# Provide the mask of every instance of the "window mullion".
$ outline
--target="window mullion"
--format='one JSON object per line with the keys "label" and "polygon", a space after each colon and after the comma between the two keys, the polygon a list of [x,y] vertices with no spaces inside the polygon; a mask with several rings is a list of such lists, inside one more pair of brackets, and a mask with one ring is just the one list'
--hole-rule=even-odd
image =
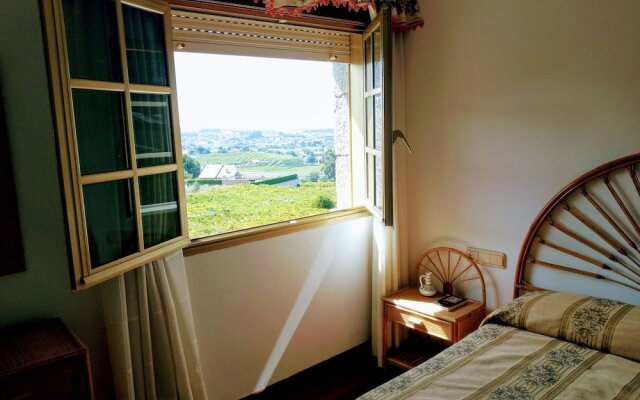
{"label": "window mullion", "polygon": [[171,87],[163,86],[158,86],[141,84],[129,83],[128,87],[130,91],[137,93],[146,94],[164,94],[171,95],[172,93]]}
{"label": "window mullion", "polygon": [[127,82],[126,86],[127,86],[125,99],[127,124],[131,167],[133,174],[133,192],[135,212],[136,217],[137,235],[139,251],[143,251],[144,249],[143,227],[142,223],[140,191],[138,178],[139,174],[137,164],[135,149],[135,141],[133,129],[133,118],[132,114],[130,93]]}
{"label": "window mullion", "polygon": [[141,204],[137,165],[134,133],[132,109],[131,98],[131,87],[129,81],[129,77],[127,59],[127,53],[122,5],[122,0],[116,0],[116,13],[118,29],[118,37],[124,87],[125,117],[126,121],[128,144],[130,166],[132,173],[133,201],[136,223],[138,250],[138,254],[144,250],[144,242],[141,209]]}
{"label": "window mullion", "polygon": [[373,88],[373,89],[366,91],[364,94],[365,99],[373,97],[376,95],[381,94],[383,93],[382,88]]}
{"label": "window mullion", "polygon": [[110,182],[118,180],[129,179],[133,178],[133,172],[130,170],[125,170],[121,171],[117,171],[101,173],[83,176],[80,179],[81,186],[99,183]]}
{"label": "window mullion", "polygon": [[124,84],[119,82],[114,82],[100,81],[84,79],[76,79],[70,78],[70,89],[84,89],[106,91],[112,91],[123,92],[125,88]]}
{"label": "window mullion", "polygon": [[174,163],[175,164],[167,164],[141,168],[137,169],[137,175],[138,177],[158,174],[170,172],[174,172],[179,171],[178,164]]}

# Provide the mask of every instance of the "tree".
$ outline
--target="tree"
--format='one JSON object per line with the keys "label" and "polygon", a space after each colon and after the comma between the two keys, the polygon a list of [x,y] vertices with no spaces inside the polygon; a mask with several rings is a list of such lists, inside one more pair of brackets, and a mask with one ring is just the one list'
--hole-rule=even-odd
{"label": "tree", "polygon": [[211,152],[211,150],[202,146],[197,146],[195,150],[197,154],[210,154]]}
{"label": "tree", "polygon": [[310,182],[318,182],[319,178],[320,178],[319,173],[315,172],[312,172],[307,175],[306,180]]}
{"label": "tree", "polygon": [[335,168],[336,161],[336,157],[335,153],[333,149],[327,149],[322,157],[322,161],[323,165],[321,170],[324,179],[331,181],[335,181],[336,177],[336,166]]}
{"label": "tree", "polygon": [[316,208],[327,209],[331,209],[335,208],[336,204],[335,201],[328,196],[324,195],[320,195],[315,199],[313,204]]}
{"label": "tree", "polygon": [[305,157],[304,162],[308,164],[315,164],[317,161],[317,159],[313,153],[310,153]]}
{"label": "tree", "polygon": [[186,177],[197,178],[199,175],[201,170],[201,166],[199,162],[189,154],[183,154],[183,164]]}

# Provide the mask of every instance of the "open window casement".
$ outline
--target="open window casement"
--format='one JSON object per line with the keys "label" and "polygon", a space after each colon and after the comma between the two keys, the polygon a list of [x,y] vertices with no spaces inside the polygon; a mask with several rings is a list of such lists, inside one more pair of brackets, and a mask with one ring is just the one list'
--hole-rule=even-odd
{"label": "open window casement", "polygon": [[70,252],[73,266],[73,287],[77,290],[94,285],[181,248],[189,243],[185,212],[183,174],[172,55],[169,8],[167,2],[146,0],[43,0],[52,91],[60,166],[64,190]]}
{"label": "open window casement", "polygon": [[393,226],[392,157],[391,79],[391,20],[389,10],[383,9],[366,29],[363,35],[364,87],[365,146],[366,191],[365,204],[369,210],[387,226]]}

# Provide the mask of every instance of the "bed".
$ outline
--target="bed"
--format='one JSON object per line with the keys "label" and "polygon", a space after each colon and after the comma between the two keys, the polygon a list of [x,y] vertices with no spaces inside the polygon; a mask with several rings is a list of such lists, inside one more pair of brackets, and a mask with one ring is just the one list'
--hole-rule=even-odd
{"label": "bed", "polygon": [[636,172],[640,153],[604,164],[574,180],[549,201],[533,222],[524,240],[516,268],[513,301],[489,314],[475,332],[423,363],[362,396],[362,400],[385,399],[640,399],[640,232],[640,183]]}

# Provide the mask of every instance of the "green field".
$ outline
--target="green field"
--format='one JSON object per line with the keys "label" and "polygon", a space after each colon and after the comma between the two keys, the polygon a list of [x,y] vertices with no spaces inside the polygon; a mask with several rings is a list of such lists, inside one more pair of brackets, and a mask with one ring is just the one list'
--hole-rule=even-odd
{"label": "green field", "polygon": [[[312,165],[305,165],[301,158],[285,154],[281,154],[257,152],[241,152],[237,153],[215,153],[203,155],[192,155],[200,164],[203,169],[206,164],[220,164],[237,165],[241,174],[259,174],[263,171],[267,177],[274,176],[274,173],[280,172],[284,175],[296,173],[304,180],[309,173],[320,173],[322,169],[322,164]],[[253,160],[267,162],[262,165],[254,165],[249,162]]]}
{"label": "green field", "polygon": [[202,167],[207,164],[231,164],[244,167],[249,167],[254,168],[250,163],[252,160],[261,161],[266,161],[267,165],[255,166],[255,168],[266,169],[272,170],[277,169],[286,169],[304,166],[303,160],[298,157],[290,155],[259,152],[239,152],[237,153],[214,153],[202,155],[194,155],[193,157],[198,160]]}
{"label": "green field", "polygon": [[330,210],[318,208],[315,204],[320,196],[326,196],[336,202],[336,193],[335,182],[318,182],[316,183],[302,183],[300,187],[293,187],[270,185],[238,185],[208,189],[200,192],[187,194],[187,209],[190,238],[196,238],[305,217],[329,212]]}
{"label": "green field", "polygon": [[250,166],[252,167],[243,166],[239,167],[241,173],[245,173],[266,171],[271,172],[282,171],[283,174],[296,173],[304,175],[314,172],[319,173],[322,171],[322,165],[309,165],[292,167],[286,168],[274,166]]}

